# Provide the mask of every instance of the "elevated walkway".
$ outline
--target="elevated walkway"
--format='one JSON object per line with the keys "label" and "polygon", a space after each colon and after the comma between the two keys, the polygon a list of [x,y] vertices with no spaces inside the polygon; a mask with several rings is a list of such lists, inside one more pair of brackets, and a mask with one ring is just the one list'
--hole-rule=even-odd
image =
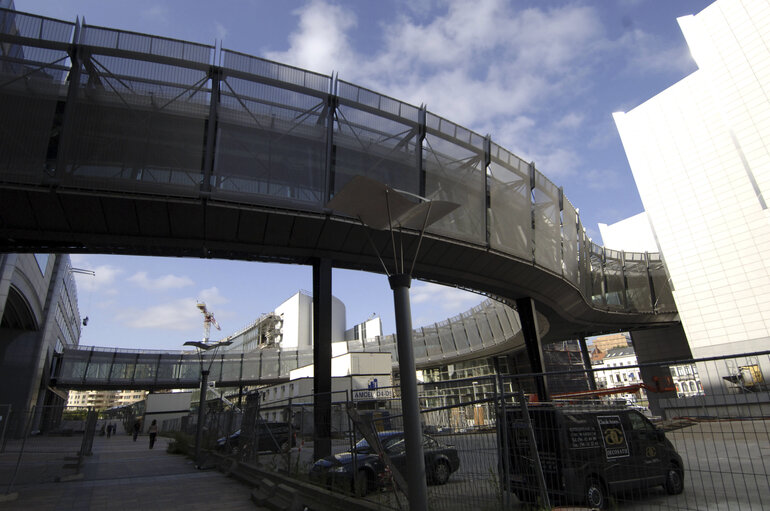
{"label": "elevated walkway", "polygon": [[[661,257],[657,254],[618,252],[595,244],[587,237],[577,210],[558,187],[530,162],[525,162],[493,141],[421,108],[332,77],[211,46],[1,10],[0,41],[8,49],[0,59],[0,112],[7,131],[0,140],[0,250],[7,252],[52,251],[234,259],[305,264],[324,257],[336,267],[378,272],[383,268],[362,227],[354,219],[329,211],[326,205],[354,175],[363,175],[414,195],[461,204],[459,208],[428,228],[412,277],[472,290],[511,305],[520,298],[533,298],[550,323],[548,336],[555,340],[604,332],[654,327],[679,321]],[[372,242],[391,268],[399,249],[387,233],[373,232]],[[407,255],[416,252],[417,234],[407,229],[400,240]]]}
{"label": "elevated walkway", "polygon": [[[200,359],[196,353],[179,351],[135,351],[112,348],[92,347],[66,348],[58,358],[51,384],[57,388],[76,389],[147,389],[198,388],[200,379]],[[524,341],[518,317],[513,310],[494,300],[487,300],[480,305],[445,321],[412,331],[417,368],[427,367],[523,349]],[[209,381],[215,381],[218,386],[231,386],[269,384],[289,380],[289,371],[313,363],[313,350],[279,350],[272,347],[247,353],[220,352],[205,357],[206,368],[211,365]],[[388,352],[392,354],[394,367],[398,364],[395,335],[389,335],[377,339],[345,342],[349,352]]]}

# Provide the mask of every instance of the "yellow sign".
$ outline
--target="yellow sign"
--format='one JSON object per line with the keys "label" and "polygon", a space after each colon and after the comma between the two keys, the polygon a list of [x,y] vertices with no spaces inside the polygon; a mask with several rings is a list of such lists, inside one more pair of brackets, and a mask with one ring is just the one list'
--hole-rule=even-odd
{"label": "yellow sign", "polygon": [[624,443],[624,438],[623,433],[620,429],[616,428],[609,428],[604,430],[605,441],[606,445],[619,445]]}

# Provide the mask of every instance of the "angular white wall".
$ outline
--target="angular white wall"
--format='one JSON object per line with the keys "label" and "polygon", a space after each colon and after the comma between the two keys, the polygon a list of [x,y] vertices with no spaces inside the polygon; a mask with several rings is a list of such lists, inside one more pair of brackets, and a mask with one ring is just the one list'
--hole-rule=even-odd
{"label": "angular white wall", "polygon": [[631,168],[674,286],[674,296],[692,352],[695,357],[754,351],[767,348],[770,340],[770,226],[770,30],[770,4],[765,0],[719,0],[698,14],[678,20],[699,70],[628,113],[614,114]]}

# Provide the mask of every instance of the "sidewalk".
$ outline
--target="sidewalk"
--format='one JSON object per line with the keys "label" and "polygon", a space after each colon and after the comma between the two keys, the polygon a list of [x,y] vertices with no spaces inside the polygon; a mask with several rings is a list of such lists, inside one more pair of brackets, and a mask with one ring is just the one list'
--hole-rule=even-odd
{"label": "sidewalk", "polygon": [[81,437],[35,437],[27,440],[16,479],[9,491],[19,493],[15,500],[3,501],[2,497],[7,493],[19,456],[21,441],[9,441],[5,452],[0,455],[0,511],[11,510],[168,510],[183,509],[187,511],[219,509],[254,511],[257,507],[250,500],[250,488],[214,470],[197,470],[185,456],[166,454],[167,438],[159,437],[153,450],[148,449],[148,436],[140,436],[135,443],[129,435],[118,434],[110,438],[97,436],[94,440],[92,456],[86,457],[81,470],[84,478],[66,482],[56,482],[57,478],[75,473],[74,469],[63,468],[65,456],[73,456],[80,447]]}

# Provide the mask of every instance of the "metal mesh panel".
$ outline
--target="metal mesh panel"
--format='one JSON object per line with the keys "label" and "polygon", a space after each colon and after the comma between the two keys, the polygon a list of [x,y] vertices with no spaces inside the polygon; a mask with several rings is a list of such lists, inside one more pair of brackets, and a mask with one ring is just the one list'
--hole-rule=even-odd
{"label": "metal mesh panel", "polygon": [[[57,101],[66,94],[64,82],[68,68],[68,58],[65,47],[58,49],[39,48],[14,42],[3,44],[0,54],[0,162],[0,177],[17,182],[38,184],[44,176],[50,144],[58,144],[58,133],[51,134],[55,117],[62,114]],[[0,10],[0,34],[61,43],[70,41],[74,25],[22,14],[11,11]]]}
{"label": "metal mesh panel", "polygon": [[154,383],[156,380],[157,369],[159,361],[159,354],[139,354],[136,363],[136,368],[134,376],[134,382],[139,383]]}
{"label": "metal mesh panel", "polygon": [[464,326],[463,333],[466,335],[462,338],[458,338],[458,352],[467,352],[482,346],[483,340],[480,336],[477,321],[481,320],[478,313],[463,317],[463,322]]}
{"label": "metal mesh panel", "polygon": [[637,253],[625,253],[625,271],[627,288],[626,293],[629,309],[633,311],[652,312],[651,294],[645,256],[646,255]]}
{"label": "metal mesh panel", "polygon": [[442,354],[438,330],[438,326],[434,324],[428,327],[424,327],[423,330],[425,337],[426,350],[428,358],[440,356]]}
{"label": "metal mesh panel", "polygon": [[338,80],[338,97],[342,100],[346,100],[361,104],[401,118],[412,123],[418,123],[419,111],[417,107],[401,101],[355,85],[341,80]]}
{"label": "metal mesh panel", "polygon": [[247,55],[230,50],[221,49],[221,57],[225,68],[301,87],[311,89],[323,94],[328,93],[329,89],[330,77],[328,76],[279,63]]}
{"label": "metal mesh panel", "polygon": [[136,355],[129,353],[116,353],[113,359],[109,377],[109,381],[117,383],[122,382],[128,384],[132,382],[133,377],[136,365]]}
{"label": "metal mesh panel", "polygon": [[562,216],[562,229],[563,271],[563,275],[568,281],[577,286],[579,281],[578,276],[579,269],[577,212],[572,204],[564,197]]}
{"label": "metal mesh panel", "polygon": [[603,252],[602,247],[591,242],[590,243],[589,252],[591,268],[591,295],[593,304],[597,306],[602,306],[606,305],[604,294],[604,284],[603,269],[604,265],[603,260]]}
{"label": "metal mesh panel", "polygon": [[[419,194],[418,145],[418,131],[416,120],[408,119],[396,120],[390,117],[357,108],[353,105],[341,104],[337,110],[337,129],[334,135],[335,152],[334,183],[334,191],[338,192],[354,175],[364,175],[398,189]],[[379,109],[385,104],[392,110],[401,110],[401,103],[364,89],[354,92],[359,88],[341,81],[339,86],[347,95],[361,98]]]}
{"label": "metal mesh panel", "polygon": [[532,237],[531,204],[529,173],[529,165],[496,144],[492,144],[492,160],[489,166],[489,187],[490,201],[489,222],[490,246],[494,248],[530,261],[532,257],[531,241]]}
{"label": "metal mesh panel", "polygon": [[667,273],[659,254],[649,254],[650,262],[650,275],[652,279],[655,295],[655,310],[662,312],[674,311],[676,308],[671,287],[669,282]]}
{"label": "metal mesh panel", "polygon": [[172,364],[174,376],[178,381],[197,381],[200,376],[200,365],[198,361],[197,355],[193,356],[180,355],[176,357],[173,357],[168,361]]}
{"label": "metal mesh panel", "polygon": [[453,337],[454,325],[448,321],[443,321],[437,324],[438,328],[438,333],[442,350],[442,354],[450,355],[457,351]]}
{"label": "metal mesh panel", "polygon": [[323,196],[326,163],[326,128],[321,116],[325,103],[316,97],[240,78],[229,77],[222,82],[216,154],[214,170],[217,181],[215,194],[226,197],[233,196],[239,200],[250,202],[290,202],[301,207],[321,207],[325,201]]}
{"label": "metal mesh panel", "polygon": [[240,380],[242,363],[242,359],[240,356],[234,357],[230,355],[223,361],[222,380],[226,382],[236,382]]}
{"label": "metal mesh panel", "polygon": [[212,46],[149,35],[123,31],[101,27],[83,25],[80,35],[80,44],[88,46],[121,50],[135,52],[140,52],[145,54],[190,61],[202,64],[207,64],[211,62],[214,49]]}
{"label": "metal mesh panel", "polygon": [[485,177],[486,171],[483,167],[483,137],[455,124],[428,113],[427,118],[427,132],[423,153],[426,187],[426,198],[433,200],[440,199],[460,204],[460,207],[428,228],[429,231],[454,237],[477,243],[486,243],[486,190]]}
{"label": "metal mesh panel", "polygon": [[480,336],[482,342],[486,339],[494,338],[494,334],[492,329],[492,325],[496,320],[493,314],[486,314],[482,315],[477,315],[477,323]]}
{"label": "metal mesh panel", "polygon": [[534,259],[537,264],[561,275],[561,226],[559,204],[559,189],[540,173],[535,172],[535,188],[532,192],[533,196],[534,240]]}
{"label": "metal mesh panel", "polygon": [[583,295],[587,300],[591,300],[592,292],[592,271],[590,249],[591,243],[586,234],[578,216],[578,240],[579,272],[578,276],[580,289]]}
{"label": "metal mesh panel", "polygon": [[607,306],[614,310],[625,310],[625,300],[624,296],[625,284],[623,278],[623,267],[622,254],[616,250],[605,249],[605,276],[607,285],[606,296]]}
{"label": "metal mesh panel", "polygon": [[[74,23],[70,22],[50,19],[6,9],[0,9],[0,33],[21,37],[61,43],[67,43],[71,42],[74,28]],[[11,50],[8,54],[14,54]],[[7,53],[4,49],[3,53]]]}
{"label": "metal mesh panel", "polygon": [[253,352],[246,355],[243,360],[242,377],[246,380],[255,380],[261,376],[261,366],[262,352]]}
{"label": "metal mesh panel", "polygon": [[64,156],[68,172],[66,183],[120,190],[140,190],[158,193],[165,188],[173,189],[177,194],[190,195],[197,193],[202,178],[201,169],[203,159],[206,118],[208,114],[208,94],[200,91],[208,79],[205,72],[156,63],[103,55],[91,55],[82,71],[79,94],[69,126],[64,126],[68,135]]}
{"label": "metal mesh panel", "polygon": [[[416,362],[418,361],[427,360],[428,355],[426,343],[426,338],[424,334],[424,329],[419,329],[420,335],[414,335],[417,331],[413,332],[413,343],[414,357]],[[393,342],[392,346],[389,343],[385,349],[390,350],[392,358],[391,359],[394,364],[397,364],[398,358],[397,347],[395,343],[396,337],[394,336],[387,336],[386,339],[390,338]]]}
{"label": "metal mesh panel", "polygon": [[79,383],[84,377],[90,355],[89,351],[65,348],[63,355],[60,369],[56,380],[67,383]]}

